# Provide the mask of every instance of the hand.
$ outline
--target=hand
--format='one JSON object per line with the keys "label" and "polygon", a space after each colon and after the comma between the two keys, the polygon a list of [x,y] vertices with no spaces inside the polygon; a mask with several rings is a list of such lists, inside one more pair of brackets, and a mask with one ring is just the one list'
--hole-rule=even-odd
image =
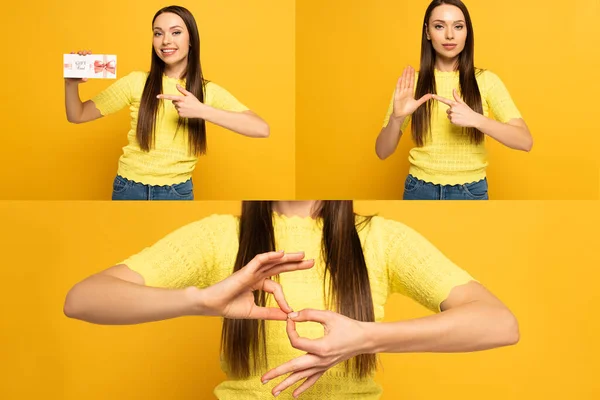
{"label": "hand", "polygon": [[448,118],[452,124],[462,127],[476,127],[478,121],[482,115],[472,110],[459,96],[456,89],[453,89],[453,93],[454,101],[437,95],[433,95],[434,99],[449,106],[447,110]]}
{"label": "hand", "polygon": [[[281,286],[273,281],[269,277],[285,272],[308,269],[314,265],[314,260],[304,260],[304,253],[269,252],[257,255],[245,266],[222,281],[205,289],[189,288],[196,291],[196,301],[202,314],[235,319],[253,319],[286,320],[288,313],[292,312],[284,297]],[[273,294],[279,308],[258,307],[255,303],[253,294],[254,290],[261,290]]]}
{"label": "hand", "polygon": [[[298,396],[309,388],[330,368],[353,357],[366,352],[367,336],[365,332],[365,323],[351,319],[335,312],[306,309],[296,313],[291,313],[287,323],[287,331],[292,347],[308,353],[279,366],[267,372],[261,379],[263,383],[285,374],[291,373],[288,377],[273,388],[272,392],[275,396],[300,380],[306,379],[293,393],[294,398]],[[313,321],[321,323],[324,327],[325,334],[323,338],[313,340],[300,337],[295,328],[295,322],[303,322],[306,321]]]}
{"label": "hand", "polygon": [[188,91],[180,85],[176,85],[178,91],[183,94],[180,96],[176,95],[172,95],[160,94],[156,97],[160,99],[171,100],[180,117],[185,118],[200,118],[202,107],[206,106],[198,100],[192,93]]}
{"label": "hand", "polygon": [[427,94],[423,96],[418,100],[415,100],[414,95],[415,72],[412,67],[409,66],[404,69],[402,76],[398,80],[394,94],[393,109],[393,117],[398,118],[404,118],[411,114],[420,106],[432,98],[432,94]]}
{"label": "hand", "polygon": [[[69,84],[74,84],[78,85],[78,84],[87,82],[88,78],[65,78],[65,82]],[[78,54],[82,56],[89,55],[93,54],[92,53],[91,51],[84,50],[75,52],[70,52],[70,54]]]}

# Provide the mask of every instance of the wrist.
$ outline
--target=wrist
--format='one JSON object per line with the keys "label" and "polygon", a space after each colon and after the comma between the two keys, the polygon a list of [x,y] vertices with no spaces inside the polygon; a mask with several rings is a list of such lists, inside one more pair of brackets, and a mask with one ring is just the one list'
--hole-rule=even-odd
{"label": "wrist", "polygon": [[481,131],[482,127],[484,126],[487,119],[488,118],[483,115],[478,113],[476,113],[476,115],[473,126],[476,129]]}
{"label": "wrist", "polygon": [[207,110],[209,106],[201,102],[198,102],[198,104],[197,109],[195,114],[196,118],[201,119],[206,119],[206,114],[208,110]]}
{"label": "wrist", "polygon": [[361,342],[360,354],[375,354],[381,352],[379,348],[378,341],[378,328],[380,324],[373,322],[360,322],[363,329],[364,336]]}
{"label": "wrist", "polygon": [[204,315],[206,308],[204,298],[204,291],[194,286],[186,287],[182,292],[183,296],[183,300],[184,310],[185,315]]}

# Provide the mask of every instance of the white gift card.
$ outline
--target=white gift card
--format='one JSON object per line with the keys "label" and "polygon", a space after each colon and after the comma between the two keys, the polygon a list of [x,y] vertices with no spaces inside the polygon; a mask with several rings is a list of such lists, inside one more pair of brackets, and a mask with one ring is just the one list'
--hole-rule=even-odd
{"label": "white gift card", "polygon": [[110,55],[92,54],[88,55],[68,54],[63,54],[64,66],[63,78],[91,78],[112,79],[116,79],[116,72],[117,62],[116,55]]}

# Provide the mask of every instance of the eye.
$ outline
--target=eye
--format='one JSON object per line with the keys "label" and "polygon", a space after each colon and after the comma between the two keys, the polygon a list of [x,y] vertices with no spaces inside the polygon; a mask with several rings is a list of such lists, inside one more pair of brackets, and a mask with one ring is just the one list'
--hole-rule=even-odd
{"label": "eye", "polygon": [[465,27],[462,25],[457,25],[455,28],[459,30],[461,30]]}
{"label": "eye", "polygon": [[438,24],[434,26],[435,29],[439,29],[443,28],[443,26]]}
{"label": "eye", "polygon": [[161,33],[159,32],[154,32],[154,36],[157,37],[161,35]]}
{"label": "eye", "polygon": [[178,35],[182,33],[181,31],[177,31],[173,32],[173,35]]}

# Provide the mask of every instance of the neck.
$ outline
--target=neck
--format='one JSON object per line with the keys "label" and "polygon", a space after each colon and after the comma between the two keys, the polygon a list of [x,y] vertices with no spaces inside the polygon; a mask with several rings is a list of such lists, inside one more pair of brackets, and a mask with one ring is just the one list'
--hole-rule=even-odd
{"label": "neck", "polygon": [[309,201],[278,201],[274,202],[273,206],[273,210],[278,213],[289,217],[294,216],[298,216],[303,218],[308,217],[314,218],[315,210],[319,202],[317,201],[311,200]]}
{"label": "neck", "polygon": [[448,58],[438,55],[437,54],[435,63],[435,67],[438,71],[447,72],[451,72],[457,70],[458,64],[458,57],[452,58]]}
{"label": "neck", "polygon": [[185,71],[187,66],[187,60],[185,59],[173,65],[166,65],[165,68],[164,74],[168,77],[170,78],[181,79],[181,78]]}

